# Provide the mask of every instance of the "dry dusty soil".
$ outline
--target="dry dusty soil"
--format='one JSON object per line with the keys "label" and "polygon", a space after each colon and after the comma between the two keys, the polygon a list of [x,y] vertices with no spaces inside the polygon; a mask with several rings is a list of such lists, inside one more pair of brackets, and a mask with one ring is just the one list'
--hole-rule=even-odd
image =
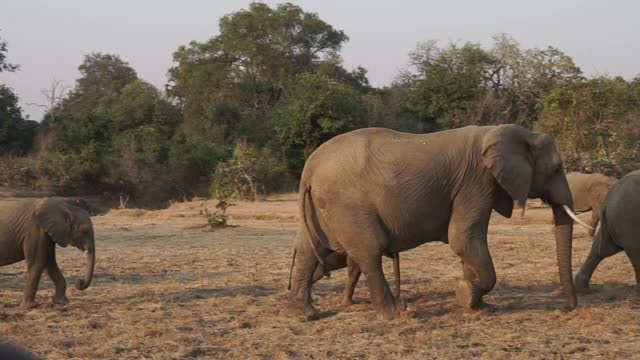
{"label": "dry dusty soil", "polygon": [[[229,209],[232,227],[210,231],[200,211],[206,208],[213,211],[216,201],[198,201],[176,204],[162,211],[114,210],[103,216],[94,216],[98,261],[93,285],[84,292],[73,289],[72,282],[84,272],[84,256],[78,249],[58,249],[58,260],[70,286],[68,306],[52,306],[53,282],[43,276],[37,299],[41,306],[28,312],[19,308],[25,272],[25,262],[0,268],[0,336],[50,359],[89,359],[108,358],[131,359],[236,358],[241,359],[340,358],[351,359],[512,358],[632,358],[640,356],[640,311],[633,298],[634,273],[626,257],[621,253],[604,261],[593,276],[593,293],[580,297],[580,306],[570,314],[562,311],[566,300],[554,293],[558,285],[550,209],[531,207],[524,218],[505,219],[494,213],[490,227],[489,241],[498,277],[496,287],[485,299],[498,307],[494,312],[466,313],[454,304],[453,286],[461,271],[460,262],[445,243],[431,243],[401,254],[402,294],[409,306],[401,318],[389,322],[377,321],[369,301],[366,282],[363,278],[356,289],[356,305],[346,308],[340,305],[345,276],[343,269],[314,285],[315,304],[324,317],[311,323],[278,315],[284,303],[297,216],[296,195],[286,195],[252,203],[239,202]],[[574,244],[574,274],[580,267],[590,249],[590,238],[576,226]],[[391,279],[391,260],[384,259],[386,275]]]}

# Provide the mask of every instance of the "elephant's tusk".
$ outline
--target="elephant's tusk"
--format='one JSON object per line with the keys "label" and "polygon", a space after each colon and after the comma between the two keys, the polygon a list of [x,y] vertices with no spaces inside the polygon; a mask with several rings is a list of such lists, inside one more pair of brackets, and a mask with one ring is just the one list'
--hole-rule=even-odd
{"label": "elephant's tusk", "polygon": [[592,229],[594,228],[585,223],[577,217],[577,215],[566,205],[562,205],[563,208],[568,215],[576,222],[586,228],[590,230],[594,230]]}

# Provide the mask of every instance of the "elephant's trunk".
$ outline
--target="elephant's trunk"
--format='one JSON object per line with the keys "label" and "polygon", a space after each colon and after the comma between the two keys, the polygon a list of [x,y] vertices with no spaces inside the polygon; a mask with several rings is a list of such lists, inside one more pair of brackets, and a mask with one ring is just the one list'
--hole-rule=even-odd
{"label": "elephant's trunk", "polygon": [[551,182],[546,194],[546,198],[552,207],[555,225],[555,229],[557,260],[560,280],[564,292],[568,300],[568,308],[573,310],[577,305],[577,300],[573,282],[572,269],[572,250],[573,228],[573,220],[564,209],[573,209],[573,201],[566,177],[562,174],[554,178]]}
{"label": "elephant's trunk", "polygon": [[577,299],[573,282],[572,273],[572,248],[573,226],[573,221],[564,210],[561,205],[552,205],[554,217],[555,225],[557,260],[559,272],[560,282],[564,292],[567,297],[569,309],[574,309],[577,305]]}
{"label": "elephant's trunk", "polygon": [[87,259],[86,276],[84,279],[78,279],[75,285],[78,290],[83,290],[87,289],[90,284],[92,280],[93,275],[95,266],[95,245],[93,241],[91,241],[86,251],[87,255]]}

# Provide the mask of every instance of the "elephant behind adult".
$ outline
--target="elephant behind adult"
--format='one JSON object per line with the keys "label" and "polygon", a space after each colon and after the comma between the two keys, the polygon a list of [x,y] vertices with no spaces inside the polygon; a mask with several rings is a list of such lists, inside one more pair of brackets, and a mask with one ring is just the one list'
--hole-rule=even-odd
{"label": "elephant behind adult", "polygon": [[318,263],[331,270],[325,259],[334,252],[345,253],[358,264],[366,276],[373,304],[379,317],[389,319],[396,317],[401,306],[392,295],[382,272],[381,255],[401,252],[431,241],[448,241],[452,249],[462,259],[463,275],[455,290],[458,303],[469,310],[482,306],[482,296],[492,289],[497,278],[487,244],[487,230],[492,209],[507,217],[511,217],[514,199],[523,207],[528,198],[541,198],[553,207],[558,263],[561,283],[571,309],[577,305],[571,270],[571,257],[573,222],[565,210],[573,206],[560,155],[552,138],[545,134],[532,132],[516,125],[472,126],[423,135],[409,134],[378,128],[361,129],[335,137],[318,148],[307,160],[301,178],[299,196],[301,220],[295,243],[299,259],[296,264],[286,313],[314,318],[318,315],[311,302],[311,288],[314,271]]}
{"label": "elephant behind adult", "polygon": [[574,203],[574,210],[580,212],[592,211],[590,225],[594,228],[588,231],[592,237],[599,222],[601,205],[607,193],[611,187],[616,182],[615,178],[599,174],[587,174],[576,172],[571,172],[566,175],[572,195]]}
{"label": "elephant behind adult", "polygon": [[576,276],[575,282],[578,291],[588,292],[591,276],[601,261],[624,250],[635,270],[636,282],[636,289],[640,294],[640,224],[639,220],[640,208],[640,170],[636,170],[623,177],[614,184],[607,194],[602,205],[601,216],[601,225],[594,238],[590,252],[585,262]]}
{"label": "elephant behind adult", "polygon": [[93,226],[89,215],[86,210],[73,205],[73,201],[63,198],[44,198],[42,199],[11,199],[3,200],[0,204],[0,266],[12,264],[26,259],[27,265],[27,282],[24,289],[23,308],[32,308],[36,306],[35,297],[42,272],[45,270],[55,285],[54,303],[63,304],[67,302],[66,294],[66,282],[57,264],[55,254],[55,244],[65,247],[71,245],[87,252],[87,264],[85,278],[76,281],[76,289],[85,290],[91,282],[95,266],[95,246]]}

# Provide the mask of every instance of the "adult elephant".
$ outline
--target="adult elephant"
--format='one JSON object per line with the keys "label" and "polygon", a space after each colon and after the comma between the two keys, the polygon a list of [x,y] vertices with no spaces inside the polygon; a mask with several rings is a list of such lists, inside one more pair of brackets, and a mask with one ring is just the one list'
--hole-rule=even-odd
{"label": "adult elephant", "polygon": [[595,229],[599,222],[601,205],[607,193],[616,181],[616,179],[611,177],[600,174],[587,174],[576,172],[571,172],[566,175],[572,195],[574,204],[574,210],[580,212],[592,211],[590,226],[594,229],[589,230],[590,236],[594,236]]}
{"label": "adult elephant", "polygon": [[35,297],[42,272],[45,270],[55,285],[54,303],[61,304],[67,303],[66,292],[66,282],[57,264],[55,254],[55,244],[65,247],[71,244],[87,253],[87,260],[86,277],[76,282],[76,289],[85,290],[91,282],[95,265],[95,252],[94,231],[90,217],[86,210],[74,205],[74,200],[59,198],[45,198],[43,199],[19,199],[3,200],[0,204],[0,266],[12,264],[26,259],[27,265],[27,282],[25,286],[22,307],[28,309],[36,306]]}
{"label": "adult elephant", "polygon": [[602,205],[601,216],[601,225],[595,237],[588,257],[576,276],[575,282],[578,290],[584,292],[588,291],[591,277],[596,268],[602,260],[624,250],[633,266],[636,278],[636,290],[640,293],[640,239],[638,235],[640,228],[638,217],[640,213],[640,170],[636,170],[623,177],[614,184],[607,194]]}
{"label": "adult elephant", "polygon": [[573,222],[571,216],[572,198],[554,140],[546,134],[532,132],[518,125],[496,126],[474,126],[421,135],[403,133],[381,128],[361,129],[335,137],[322,145],[307,160],[301,177],[299,196],[301,220],[295,243],[299,259],[296,263],[286,312],[291,315],[318,316],[311,299],[311,288],[314,272],[318,263],[327,271],[331,270],[329,258],[343,253],[357,263],[366,276],[373,304],[380,319],[392,319],[398,315],[402,305],[392,295],[382,272],[381,256],[401,252],[431,241],[446,241],[462,260],[463,278],[457,284],[456,297],[459,304],[468,309],[476,309],[482,305],[482,296],[492,289],[497,278],[487,244],[487,230],[492,209],[507,217],[511,217],[514,199],[523,207],[528,198],[541,198],[553,207],[558,265],[561,283],[571,309],[577,305],[571,270],[571,257]]}

